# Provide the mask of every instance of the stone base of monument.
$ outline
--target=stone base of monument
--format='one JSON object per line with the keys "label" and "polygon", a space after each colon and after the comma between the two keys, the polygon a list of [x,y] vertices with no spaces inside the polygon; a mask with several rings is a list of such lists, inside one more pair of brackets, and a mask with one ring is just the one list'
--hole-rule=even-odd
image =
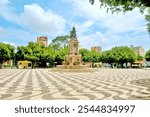
{"label": "stone base of monument", "polygon": [[64,65],[57,65],[57,68],[60,69],[82,69],[89,68],[89,66],[85,65],[78,65],[74,66]]}
{"label": "stone base of monument", "polygon": [[61,65],[57,65],[57,67],[53,69],[52,70],[52,71],[65,72],[90,72],[95,71],[93,69],[88,66],[84,65],[76,66],[69,66]]}

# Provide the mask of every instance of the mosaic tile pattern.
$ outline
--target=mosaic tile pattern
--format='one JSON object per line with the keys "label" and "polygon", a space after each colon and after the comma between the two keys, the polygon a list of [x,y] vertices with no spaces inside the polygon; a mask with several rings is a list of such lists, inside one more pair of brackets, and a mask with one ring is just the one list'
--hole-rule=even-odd
{"label": "mosaic tile pattern", "polygon": [[102,69],[96,70],[93,72],[86,72],[84,73],[80,72],[76,73],[72,72],[53,72],[49,69],[1,69],[0,72],[0,99],[11,100],[54,100],[64,99],[71,100],[100,100],[104,99],[123,100],[129,99],[133,100],[138,99],[150,99],[150,70],[142,69]]}

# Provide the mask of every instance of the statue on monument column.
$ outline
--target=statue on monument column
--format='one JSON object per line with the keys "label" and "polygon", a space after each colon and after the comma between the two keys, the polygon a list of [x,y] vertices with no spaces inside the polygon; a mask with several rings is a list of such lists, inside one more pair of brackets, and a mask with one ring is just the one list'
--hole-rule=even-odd
{"label": "statue on monument column", "polygon": [[73,27],[71,32],[70,30],[70,38],[73,39],[73,38],[77,39],[76,30],[74,26]]}

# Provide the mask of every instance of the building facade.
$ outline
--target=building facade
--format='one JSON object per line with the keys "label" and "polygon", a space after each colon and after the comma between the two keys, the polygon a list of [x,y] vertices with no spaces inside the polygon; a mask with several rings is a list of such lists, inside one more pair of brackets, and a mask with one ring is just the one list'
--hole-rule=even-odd
{"label": "building facade", "polygon": [[37,37],[37,43],[43,46],[47,47],[48,45],[48,37],[44,36],[39,36],[41,37]]}
{"label": "building facade", "polygon": [[95,47],[91,47],[91,51],[98,52],[102,52],[102,47],[98,46],[93,46]]}
{"label": "building facade", "polygon": [[135,52],[137,56],[144,56],[145,55],[144,48],[143,50],[142,46],[138,46],[134,47],[133,45],[129,46],[131,47],[131,50],[132,48]]}

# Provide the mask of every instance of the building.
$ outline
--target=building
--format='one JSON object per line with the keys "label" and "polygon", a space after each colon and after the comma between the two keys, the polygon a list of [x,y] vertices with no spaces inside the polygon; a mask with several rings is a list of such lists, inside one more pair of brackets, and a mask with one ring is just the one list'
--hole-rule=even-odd
{"label": "building", "polygon": [[129,46],[131,47],[131,50],[132,48],[135,52],[137,56],[144,56],[145,55],[144,50],[142,47],[143,46],[139,46],[135,47],[133,45]]}
{"label": "building", "polygon": [[37,43],[46,47],[48,46],[48,38],[45,36],[39,36],[41,37],[37,37]]}
{"label": "building", "polygon": [[102,48],[99,46],[93,46],[95,47],[91,47],[91,51],[98,52],[102,52]]}
{"label": "building", "polygon": [[21,61],[18,61],[17,66],[17,68],[24,68],[25,69],[33,67],[32,66],[32,62],[25,60]]}
{"label": "building", "polygon": [[3,61],[2,65],[4,68],[8,67],[12,67],[13,65],[13,60],[5,60],[7,61]]}

